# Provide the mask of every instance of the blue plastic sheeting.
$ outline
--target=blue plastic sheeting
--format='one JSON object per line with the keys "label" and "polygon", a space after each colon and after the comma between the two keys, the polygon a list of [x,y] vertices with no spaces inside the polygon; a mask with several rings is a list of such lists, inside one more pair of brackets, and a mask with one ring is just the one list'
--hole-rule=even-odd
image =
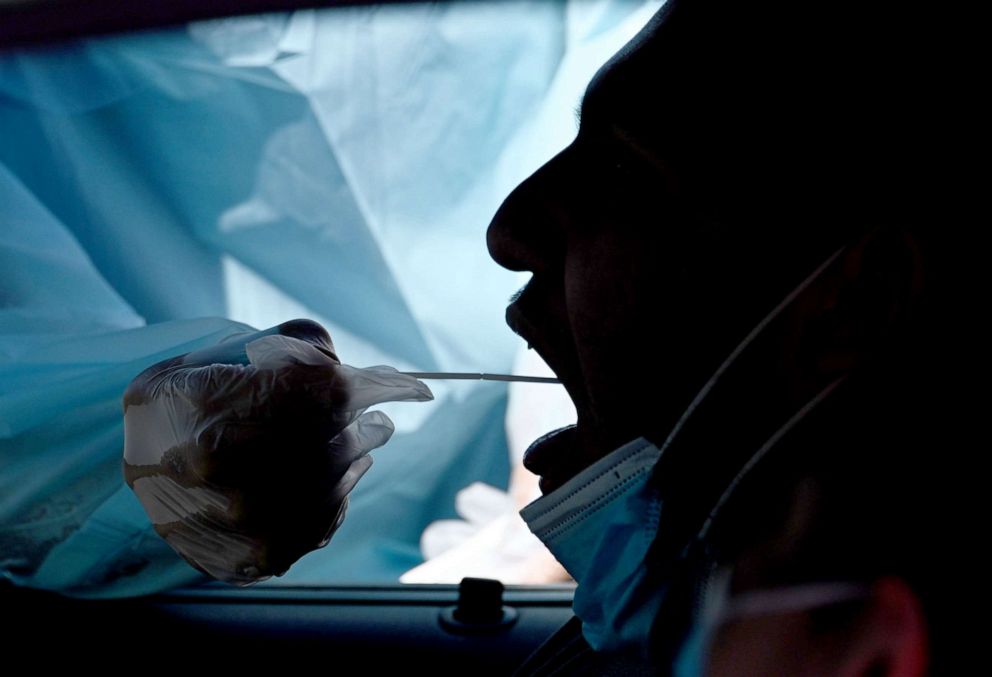
{"label": "blue plastic sheeting", "polygon": [[[477,3],[345,9],[202,22],[171,31],[75,42],[61,47],[0,53],[0,574],[20,584],[91,596],[133,596],[201,579],[156,534],[121,478],[121,392],[134,374],[158,360],[217,342],[233,333],[298,317],[314,317],[330,329],[343,361],[359,366],[381,363],[418,370],[507,372],[519,344],[501,320],[505,299],[522,281],[488,261],[483,234],[493,211],[514,185],[569,141],[574,132],[571,110],[595,69],[651,16],[658,3],[608,1],[571,3]],[[354,492],[348,518],[330,546],[305,558],[276,583],[387,582],[421,562],[418,539],[429,521],[454,516],[454,493],[475,480],[505,487],[508,469],[504,424],[506,389],[494,383],[432,384],[438,399],[430,405],[388,405],[399,430]]]}

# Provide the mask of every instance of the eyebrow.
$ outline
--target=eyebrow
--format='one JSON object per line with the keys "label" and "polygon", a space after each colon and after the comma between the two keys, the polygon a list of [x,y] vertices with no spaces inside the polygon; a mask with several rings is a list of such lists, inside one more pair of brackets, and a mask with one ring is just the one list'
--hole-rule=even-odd
{"label": "eyebrow", "polygon": [[[624,146],[650,167],[664,180],[669,191],[677,192],[681,183],[672,168],[663,161],[659,155],[642,145],[630,131],[616,122],[610,122],[609,135]],[[601,86],[601,82],[612,63],[612,60],[603,66],[593,77],[588,84],[579,103],[574,110],[577,124],[580,131],[583,119],[596,118],[596,110],[594,106],[597,98],[596,93]]]}

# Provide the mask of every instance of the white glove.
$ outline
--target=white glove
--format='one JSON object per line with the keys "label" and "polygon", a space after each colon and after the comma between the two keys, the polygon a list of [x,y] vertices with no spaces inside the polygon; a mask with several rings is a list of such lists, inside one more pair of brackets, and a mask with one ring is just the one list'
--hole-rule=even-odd
{"label": "white glove", "polygon": [[327,331],[313,321],[297,320],[260,333],[236,337],[220,345],[160,362],[135,377],[124,395],[125,442],[124,477],[146,510],[157,532],[191,565],[215,578],[242,585],[283,573],[301,556],[325,545],[344,518],[350,491],[373,463],[367,452],[386,443],[394,430],[391,420],[381,412],[362,413],[372,404],[389,401],[423,401],[434,399],[427,385],[386,365],[360,369],[340,364]]}
{"label": "white glove", "polygon": [[549,584],[569,581],[568,575],[543,544],[528,528],[520,516],[511,494],[480,482],[475,482],[456,493],[455,508],[462,520],[449,519],[436,521],[427,526],[421,537],[421,550],[426,561],[400,576],[402,583],[457,583],[466,576],[492,578],[515,584]]}

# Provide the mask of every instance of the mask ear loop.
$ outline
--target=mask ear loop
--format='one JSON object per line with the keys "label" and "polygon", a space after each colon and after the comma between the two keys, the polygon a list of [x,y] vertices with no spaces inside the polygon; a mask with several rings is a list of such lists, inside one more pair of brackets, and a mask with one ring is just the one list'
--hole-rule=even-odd
{"label": "mask ear loop", "polygon": [[[696,582],[687,584],[695,590],[691,604],[692,616],[699,619],[707,604],[707,591],[718,568],[719,558],[710,546],[709,537],[713,525],[740,484],[768,455],[790,431],[833,394],[849,377],[845,374],[828,383],[780,426],[743,465],[726,487],[707,514],[695,536],[691,536],[675,557],[686,571],[692,561],[701,573],[691,576]],[[687,424],[705,403],[724,375],[761,336],[771,324],[790,306],[829,268],[836,262],[849,247],[845,245],[834,252],[787,295],[758,323],[724,360],[683,412],[661,446],[662,456],[673,446]],[[854,583],[843,583],[848,594],[864,597],[864,588]]]}
{"label": "mask ear loop", "polygon": [[771,310],[730,353],[700,390],[672,428],[661,447],[662,454],[671,446],[685,425],[718,383],[723,375],[737,360],[744,351],[764,332],[765,328],[787,308],[835,262],[847,248],[846,244],[833,253]]}
{"label": "mask ear loop", "polygon": [[[660,448],[661,456],[672,446],[680,433],[694,413],[698,410],[726,372],[775,319],[780,315],[818,279],[844,252],[848,248],[845,244],[828,257],[754,326],[748,334],[724,360],[696,395],[675,424]],[[830,384],[779,428],[769,441],[765,443],[736,476],[708,516],[696,538],[686,545],[681,554],[681,558],[685,559],[694,546],[699,545],[702,537],[708,530],[716,511],[723,506],[732,491],[746,473],[774,444],[783,435],[830,391],[838,384],[839,380]]]}
{"label": "mask ear loop", "polygon": [[750,617],[795,612],[846,602],[866,599],[871,593],[871,588],[867,584],[845,581],[821,581],[776,588],[751,590],[732,597],[726,598],[721,606],[719,618],[714,619],[720,624]]}
{"label": "mask ear loop", "polygon": [[[842,377],[829,384],[786,421],[750,459],[730,483],[704,521],[697,535],[686,544],[677,558],[684,562],[694,560],[708,571],[695,579],[691,601],[692,615],[698,618],[706,604],[707,592],[716,572],[716,559],[706,552],[706,537],[715,518],[744,477],[774,446],[783,436],[844,381]],[[674,444],[682,430],[718,384],[723,376],[752,344],[765,332],[766,328],[799,298],[849,248],[845,245],[839,248],[829,256],[752,328],[748,334],[725,359],[696,395],[674,426],[661,446],[661,455]]]}
{"label": "mask ear loop", "polygon": [[728,485],[709,513],[697,534],[681,553],[682,561],[694,560],[702,566],[707,568],[709,572],[697,578],[696,589],[692,611],[692,617],[705,619],[713,614],[711,593],[716,585],[725,585],[728,593],[730,577],[727,567],[717,567],[717,559],[712,552],[707,553],[708,538],[713,525],[719,518],[722,511],[740,485],[769,454],[783,438],[813,411],[833,394],[846,379],[846,376],[841,376],[826,386],[798,410],[781,426],[764,443],[749,459]]}
{"label": "mask ear loop", "polygon": [[726,504],[730,499],[741,483],[753,470],[774,448],[780,441],[804,419],[830,396],[847,379],[846,375],[837,378],[821,390],[797,411],[781,426],[770,437],[748,460],[723,492],[704,522],[694,541],[699,544],[705,541],[713,524]]}

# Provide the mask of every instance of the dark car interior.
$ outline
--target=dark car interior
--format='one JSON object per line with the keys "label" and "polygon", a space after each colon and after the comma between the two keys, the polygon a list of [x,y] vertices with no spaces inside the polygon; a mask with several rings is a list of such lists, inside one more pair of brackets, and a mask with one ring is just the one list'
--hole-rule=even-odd
{"label": "dark car interior", "polygon": [[[285,668],[326,665],[329,670],[349,664],[372,670],[408,666],[443,674],[508,674],[571,616],[571,590],[563,589],[512,588],[503,592],[498,582],[467,579],[460,590],[451,586],[363,587],[242,591],[211,587],[184,589],[138,599],[114,600],[83,600],[5,585],[0,590],[5,616],[16,621],[8,626],[5,652],[9,663],[22,660],[40,667],[117,665],[110,671],[145,663],[172,669],[214,664],[230,669],[248,670],[277,663]],[[37,654],[38,641],[55,642],[59,649],[47,655]]]}

